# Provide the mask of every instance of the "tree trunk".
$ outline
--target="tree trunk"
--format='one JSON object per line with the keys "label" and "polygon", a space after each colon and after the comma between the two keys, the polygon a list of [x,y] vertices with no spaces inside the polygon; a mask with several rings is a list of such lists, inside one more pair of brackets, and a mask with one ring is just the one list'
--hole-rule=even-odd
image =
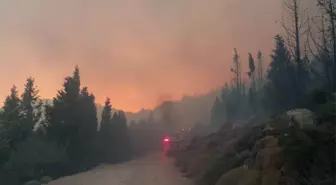
{"label": "tree trunk", "polygon": [[336,43],[335,22],[335,18],[333,5],[332,0],[329,0],[329,10],[330,10],[329,14],[330,18],[331,32],[332,39],[333,51],[333,64],[332,68],[333,78],[333,90],[335,93],[336,87],[336,55]]}

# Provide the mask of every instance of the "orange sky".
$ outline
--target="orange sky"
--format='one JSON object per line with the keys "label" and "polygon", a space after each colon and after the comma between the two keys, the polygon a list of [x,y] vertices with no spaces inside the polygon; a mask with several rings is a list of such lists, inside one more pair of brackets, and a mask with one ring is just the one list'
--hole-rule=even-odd
{"label": "orange sky", "polygon": [[1,102],[9,92],[9,88],[15,83],[21,90],[27,76],[35,77],[41,96],[49,98],[54,96],[62,84],[63,78],[72,72],[74,65],[78,64],[81,70],[82,84],[88,86],[90,91],[94,92],[97,102],[102,103],[108,95],[111,99],[113,106],[130,111],[135,111],[141,108],[152,108],[162,96],[167,94],[176,99],[185,94],[203,93],[217,87],[230,79],[230,69],[233,50],[235,46],[242,56],[243,65],[247,64],[246,57],[248,52],[255,54],[260,48],[268,57],[273,46],[273,36],[282,31],[275,22],[280,20],[282,12],[282,0],[276,0],[126,0],[59,0],[55,1],[37,0],[0,0],[0,66],[1,70],[0,77],[1,82],[0,97]]}

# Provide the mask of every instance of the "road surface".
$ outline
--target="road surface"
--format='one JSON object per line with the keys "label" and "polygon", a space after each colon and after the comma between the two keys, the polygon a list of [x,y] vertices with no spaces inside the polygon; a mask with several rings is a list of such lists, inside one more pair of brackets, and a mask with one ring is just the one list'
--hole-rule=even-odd
{"label": "road surface", "polygon": [[161,154],[152,154],[138,160],[134,160],[123,164],[107,165],[101,165],[87,172],[80,173],[75,175],[62,178],[51,182],[47,185],[191,185],[190,181],[183,177],[181,175],[175,167],[174,167],[172,159],[170,159]]}

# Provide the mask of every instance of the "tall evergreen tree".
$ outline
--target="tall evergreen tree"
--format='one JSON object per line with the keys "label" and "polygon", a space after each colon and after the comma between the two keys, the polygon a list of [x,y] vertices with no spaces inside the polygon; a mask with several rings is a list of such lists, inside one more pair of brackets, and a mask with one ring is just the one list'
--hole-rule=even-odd
{"label": "tall evergreen tree", "polygon": [[20,118],[20,98],[19,98],[17,89],[15,85],[14,84],[10,91],[10,95],[6,97],[3,108],[2,109],[2,114],[4,118],[4,120],[9,121],[11,121],[16,120]]}
{"label": "tall evergreen tree", "polygon": [[50,138],[51,138],[61,145],[66,147],[67,154],[73,164],[71,170],[78,168],[82,169],[89,165],[93,162],[88,160],[92,153],[92,147],[96,136],[97,126],[97,120],[96,109],[94,101],[94,96],[87,91],[87,88],[83,88],[80,92],[80,76],[78,67],[76,66],[72,77],[67,77],[63,85],[64,88],[58,92],[57,97],[53,101],[53,107],[49,108],[47,118],[48,116],[49,123],[47,132]]}
{"label": "tall evergreen tree", "polygon": [[37,113],[41,109],[40,104],[40,102],[38,102],[38,91],[35,85],[35,81],[34,78],[30,77],[27,80],[23,94],[20,96],[22,97],[21,104],[21,113],[25,122],[25,124],[30,131],[34,129],[35,124],[40,118],[41,115]]}
{"label": "tall evergreen tree", "polygon": [[118,114],[118,120],[116,123],[116,129],[120,134],[120,140],[118,140],[121,151],[120,156],[120,160],[127,160],[130,158],[131,154],[131,145],[130,141],[126,115],[125,114],[123,111],[119,111]]}
{"label": "tall evergreen tree", "polygon": [[8,139],[8,143],[11,148],[15,150],[18,144],[24,140],[26,138],[27,134],[22,128],[22,119],[20,109],[20,100],[16,86],[15,85],[11,88],[9,97],[8,95],[4,103],[2,115],[3,126],[5,130],[7,130],[6,134]]}
{"label": "tall evergreen tree", "polygon": [[85,133],[89,135],[87,136],[94,136],[98,129],[98,125],[97,112],[95,102],[95,96],[91,93],[88,92],[88,88],[86,87],[84,87],[81,91],[80,95],[79,104],[79,113],[78,117],[81,119],[79,120],[82,124],[83,128],[87,129]]}
{"label": "tall evergreen tree", "polygon": [[249,56],[248,60],[249,64],[249,70],[248,75],[250,79],[252,78],[253,80],[254,76],[255,68],[256,68],[255,66],[254,59],[251,53],[248,54]]}
{"label": "tall evergreen tree", "polygon": [[241,66],[239,57],[238,52],[236,48],[234,48],[233,67],[232,65],[231,72],[233,73],[234,77],[233,76],[233,81],[235,85],[235,88],[237,92],[237,94],[242,94],[242,83],[241,70]]}
{"label": "tall evergreen tree", "polygon": [[114,137],[113,142],[114,142],[113,147],[115,147],[115,160],[118,161],[123,161],[129,159],[131,152],[131,148],[128,130],[127,120],[125,115],[123,111],[118,111],[113,114],[112,121]]}
{"label": "tall evergreen tree", "polygon": [[267,93],[266,99],[264,102],[267,104],[268,110],[275,112],[279,112],[283,111],[287,109],[294,108],[296,104],[295,87],[295,83],[293,83],[293,78],[295,75],[295,71],[294,66],[291,60],[290,54],[287,48],[283,39],[280,35],[275,36],[276,47],[272,55],[272,60],[269,67],[268,76],[269,81],[266,87]]}
{"label": "tall evergreen tree", "polygon": [[71,92],[75,88],[71,88],[72,84],[72,77],[66,77],[63,86],[63,90],[59,90],[57,95],[53,100],[53,106],[46,110],[49,118],[48,129],[48,136],[54,140],[61,145],[65,146],[69,145],[70,138],[74,135],[73,131],[75,131],[76,120],[74,120],[76,112],[78,105],[78,98],[74,99],[73,94],[77,94],[77,92]]}
{"label": "tall evergreen tree", "polygon": [[256,104],[256,90],[255,73],[255,66],[254,59],[251,53],[249,53],[249,60],[248,58],[249,64],[249,68],[248,75],[250,79],[250,87],[248,93],[249,100],[251,107],[252,105],[252,110],[255,111],[256,107],[255,102]]}
{"label": "tall evergreen tree", "polygon": [[77,158],[81,157],[83,159],[79,160],[79,165],[84,165],[84,167],[90,167],[98,163],[97,159],[98,155],[96,155],[97,149],[98,149],[96,145],[98,141],[97,138],[97,132],[98,124],[97,113],[95,103],[95,98],[93,94],[89,93],[87,88],[85,86],[81,91],[79,100],[79,104],[77,116],[78,123],[77,128],[78,128],[77,135],[75,140],[74,145],[77,146],[77,150],[72,151],[76,154]]}
{"label": "tall evergreen tree", "polygon": [[264,73],[263,70],[263,57],[261,51],[258,51],[257,58],[258,58],[257,71],[258,87],[258,88],[262,88],[261,87],[263,83],[264,74],[262,73]]}
{"label": "tall evergreen tree", "polygon": [[100,126],[100,131],[106,130],[105,129],[108,124],[111,124],[112,114],[112,108],[111,103],[109,98],[107,98],[105,102],[105,104],[102,112]]}
{"label": "tall evergreen tree", "polygon": [[105,102],[105,103],[101,117],[100,127],[99,132],[99,150],[101,157],[101,161],[111,163],[115,162],[115,158],[114,149],[115,151],[114,143],[115,145],[114,136],[114,132],[112,122],[112,108],[111,103],[109,98],[107,98]]}
{"label": "tall evergreen tree", "polygon": [[64,91],[65,91],[67,96],[66,96],[70,102],[71,103],[76,103],[70,101],[75,101],[79,98],[80,94],[80,86],[81,86],[79,70],[78,66],[76,66],[72,77],[68,77],[67,82],[66,84],[65,82]]}
{"label": "tall evergreen tree", "polygon": [[9,158],[11,152],[13,152],[13,150],[16,150],[17,146],[23,139],[20,132],[20,126],[21,122],[20,113],[19,107],[20,109],[20,98],[19,98],[17,89],[15,85],[14,84],[10,91],[10,95],[7,96],[3,106],[2,108],[0,124],[0,170],[2,166]]}

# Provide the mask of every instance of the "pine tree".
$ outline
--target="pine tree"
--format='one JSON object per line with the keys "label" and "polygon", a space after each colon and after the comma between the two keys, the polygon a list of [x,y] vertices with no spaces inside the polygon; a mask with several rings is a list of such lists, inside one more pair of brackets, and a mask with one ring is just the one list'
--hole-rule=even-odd
{"label": "pine tree", "polygon": [[253,80],[254,76],[255,68],[256,68],[254,63],[254,59],[251,53],[247,54],[249,55],[249,60],[248,58],[249,63],[249,67],[250,71],[248,73],[249,78],[252,78]]}
{"label": "pine tree", "polygon": [[78,99],[80,95],[80,86],[81,86],[79,70],[78,66],[76,66],[72,77],[68,77],[66,80],[66,83],[64,85],[64,91],[65,91],[67,96],[66,96],[70,102],[70,103],[76,103],[70,101],[74,101],[78,100]]}
{"label": "pine tree", "polygon": [[59,90],[57,95],[53,100],[53,107],[47,110],[48,118],[49,116],[48,131],[48,135],[59,144],[64,146],[68,146],[70,141],[72,137],[76,135],[78,120],[76,120],[76,115],[79,113],[78,108],[78,104],[79,96],[75,96],[80,92],[76,92],[76,88],[74,87],[73,78],[71,77],[66,77],[63,86],[63,90]]}
{"label": "pine tree", "polygon": [[26,125],[27,125],[27,129],[32,130],[34,129],[35,123],[39,120],[41,115],[37,113],[40,112],[41,106],[40,108],[41,104],[42,103],[38,102],[38,91],[35,85],[35,81],[34,78],[30,77],[27,80],[23,94],[20,96],[22,97],[21,104],[21,113],[22,115]]}
{"label": "pine tree", "polygon": [[241,70],[241,66],[239,58],[240,58],[239,56],[236,48],[234,48],[233,67],[232,65],[231,71],[234,75],[233,79],[235,86],[235,88],[238,94],[241,94],[242,92],[242,85]]}
{"label": "pine tree", "polygon": [[112,108],[111,103],[109,98],[107,98],[105,102],[105,107],[104,105],[103,111],[101,117],[100,127],[100,131],[106,130],[106,126],[109,124],[111,124],[112,114]]}
{"label": "pine tree", "polygon": [[249,53],[249,69],[248,75],[250,79],[251,82],[249,83],[251,84],[248,92],[249,101],[251,106],[252,106],[252,110],[255,111],[256,107],[255,102],[256,104],[256,90],[255,73],[255,66],[253,57],[251,53]]}
{"label": "pine tree", "polygon": [[53,106],[47,110],[47,119],[49,120],[47,132],[48,132],[49,138],[51,138],[61,145],[66,147],[67,154],[72,163],[72,171],[79,168],[82,169],[92,165],[93,161],[89,159],[92,154],[96,138],[97,126],[97,115],[94,100],[94,96],[88,92],[87,88],[84,87],[80,92],[80,79],[78,66],[76,66],[72,77],[67,77],[63,85],[64,88],[58,92],[57,97],[53,101]]}
{"label": "pine tree", "polygon": [[6,131],[6,136],[8,140],[8,143],[10,148],[15,150],[19,143],[20,143],[25,139],[27,135],[26,131],[22,129],[22,118],[20,112],[20,100],[16,86],[15,85],[11,88],[11,92],[10,94],[6,99],[4,103],[2,115],[3,126]]}
{"label": "pine tree", "polygon": [[118,114],[118,121],[114,124],[118,124],[116,126],[116,131],[117,131],[121,134],[119,135],[120,140],[117,140],[119,143],[118,147],[119,146],[121,150],[120,155],[117,157],[121,160],[124,161],[129,159],[131,155],[131,145],[130,141],[126,115],[125,114],[123,111],[119,111]]}
{"label": "pine tree", "polygon": [[107,98],[105,102],[105,103],[101,117],[100,127],[99,132],[99,151],[101,158],[102,162],[113,163],[115,162],[115,158],[114,149],[115,151],[114,144],[115,144],[114,137],[114,133],[112,122],[112,108],[111,103],[109,98]]}
{"label": "pine tree", "polygon": [[113,142],[114,142],[113,146],[115,149],[115,160],[118,161],[123,161],[129,159],[131,152],[130,140],[128,131],[127,120],[125,115],[123,111],[118,111],[113,114],[112,120],[112,124],[114,136]]}
{"label": "pine tree", "polygon": [[10,95],[6,97],[6,99],[4,103],[2,115],[3,115],[4,119],[5,120],[10,122],[11,121],[20,119],[20,98],[19,98],[17,89],[15,85],[13,85],[13,86],[10,91],[11,91]]}
{"label": "pine tree", "polygon": [[269,67],[268,76],[267,76],[269,81],[266,87],[267,93],[266,100],[263,102],[267,104],[267,109],[274,112],[279,112],[283,111],[287,109],[294,108],[296,104],[295,83],[292,78],[295,76],[295,69],[293,64],[291,60],[290,54],[287,48],[283,39],[279,34],[275,38],[276,43],[276,47],[272,55],[272,60]]}
{"label": "pine tree", "polygon": [[77,115],[78,123],[80,125],[77,125],[78,131],[76,138],[76,145],[79,146],[78,151],[79,151],[76,156],[81,156],[82,160],[81,159],[80,164],[86,167],[91,167],[99,162],[96,157],[100,157],[96,153],[98,148],[97,145],[98,140],[97,135],[98,122],[95,102],[95,98],[93,94],[88,92],[88,90],[85,86],[81,91],[79,101],[79,111]]}
{"label": "pine tree", "polygon": [[81,91],[80,95],[79,104],[79,113],[78,117],[80,118],[81,126],[85,126],[87,136],[93,137],[96,133],[98,129],[98,125],[97,112],[95,102],[95,98],[93,94],[88,92],[88,88],[86,87],[84,87]]}
{"label": "pine tree", "polygon": [[257,72],[258,84],[258,88],[260,89],[263,83],[264,74],[263,73],[263,59],[261,51],[258,51],[257,57],[258,59]]}

